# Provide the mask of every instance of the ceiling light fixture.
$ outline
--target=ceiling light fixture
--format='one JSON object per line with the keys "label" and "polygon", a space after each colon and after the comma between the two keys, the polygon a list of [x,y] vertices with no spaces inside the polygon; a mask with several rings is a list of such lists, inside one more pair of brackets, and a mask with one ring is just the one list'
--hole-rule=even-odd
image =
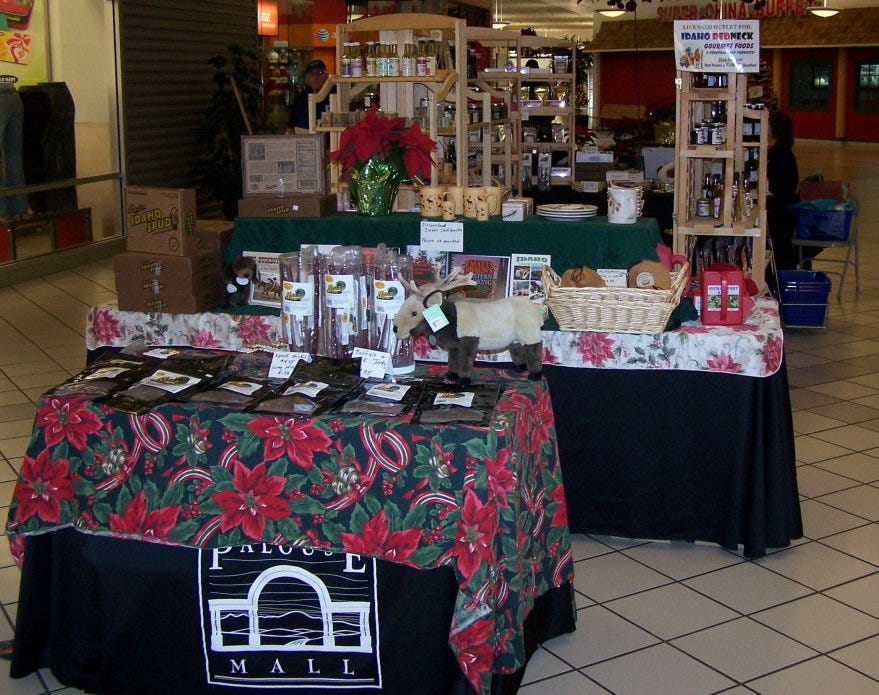
{"label": "ceiling light fixture", "polygon": [[598,13],[605,17],[610,18],[616,18],[621,16],[625,14],[627,10],[621,9],[607,8],[597,10]]}
{"label": "ceiling light fixture", "polygon": [[506,28],[509,24],[509,22],[503,20],[503,15],[502,0],[495,0],[495,7],[494,20],[492,23],[492,29],[502,29]]}
{"label": "ceiling light fixture", "polygon": [[822,18],[827,18],[837,15],[840,9],[828,6],[827,0],[817,0],[816,4],[807,6],[806,10],[815,15]]}

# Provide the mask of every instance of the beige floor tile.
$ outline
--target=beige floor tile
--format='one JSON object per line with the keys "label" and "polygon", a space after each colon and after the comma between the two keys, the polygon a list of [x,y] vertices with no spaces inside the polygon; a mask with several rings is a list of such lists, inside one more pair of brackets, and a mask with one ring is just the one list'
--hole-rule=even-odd
{"label": "beige floor tile", "polygon": [[[18,601],[19,587],[21,572],[17,566],[0,568],[0,601],[4,604]],[[6,542],[5,536],[1,541]]]}
{"label": "beige floor tile", "polygon": [[[698,592],[734,610],[747,614],[786,602],[810,593],[808,588],[770,571],[753,562],[745,562],[704,575],[686,580],[683,583]],[[803,545],[792,549],[798,551]]]}
{"label": "beige floor tile", "polygon": [[24,456],[30,441],[30,436],[26,437],[21,437],[3,440],[0,440],[0,452],[5,458],[11,462]]}
{"label": "beige floor tile", "polygon": [[615,553],[577,562],[574,585],[577,590],[598,603],[670,583],[670,579],[654,571],[619,553]]}
{"label": "beige floor tile", "polygon": [[817,590],[822,590],[871,573],[876,567],[819,543],[809,543],[761,558],[754,562],[783,576]]}
{"label": "beige floor tile", "polygon": [[851,400],[859,398],[865,398],[869,396],[877,395],[876,390],[853,382],[842,380],[844,381],[831,381],[827,383],[819,384],[809,387],[810,389],[823,394],[841,399],[846,399]]}
{"label": "beige floor tile", "polygon": [[696,695],[721,691],[734,685],[734,682],[669,645],[661,644],[588,667],[584,672],[615,693],[625,693],[629,695]]}
{"label": "beige floor tile", "polygon": [[815,438],[854,450],[861,451],[873,448],[879,447],[879,433],[856,425],[847,425],[845,426],[813,433]]}
{"label": "beige floor tile", "polygon": [[818,439],[811,435],[801,435],[795,437],[795,443],[796,461],[804,463],[813,463],[849,454],[853,450]]}
{"label": "beige floor tile", "polygon": [[671,584],[605,603],[605,607],[622,616],[646,630],[666,640],[703,629],[710,626],[737,618],[739,614],[711,600],[680,584]]}
{"label": "beige floor tile", "polygon": [[879,409],[879,395],[857,398],[850,402],[860,405],[873,408],[875,409]]}
{"label": "beige floor tile", "polygon": [[34,414],[34,406],[22,395],[22,402],[14,404],[0,404],[0,423],[6,423],[24,419],[28,419],[33,420]]}
{"label": "beige floor tile", "polygon": [[863,526],[865,522],[862,518],[834,508],[815,500],[806,500],[801,503],[801,511],[805,537],[812,539],[819,539],[858,527]]}
{"label": "beige floor tile", "polygon": [[21,391],[13,388],[13,389],[5,391],[0,391],[0,407],[22,404],[29,404],[30,401],[27,395]]}
{"label": "beige floor tile", "polygon": [[652,542],[622,551],[623,554],[677,580],[684,579],[742,562],[743,559],[735,554],[711,544],[689,543],[681,541],[673,542]]}
{"label": "beige floor tile", "polygon": [[814,392],[804,388],[791,388],[790,395],[791,404],[793,410],[811,409],[832,403],[839,402],[835,398]]}
{"label": "beige floor tile", "polygon": [[13,377],[12,380],[17,387],[24,391],[34,388],[41,388],[45,389],[56,385],[69,378],[69,374],[59,369],[53,369],[48,371],[44,369],[42,372],[38,373]]}
{"label": "beige floor tile", "polygon": [[34,420],[32,416],[25,419],[16,420],[4,422],[0,422],[0,440],[28,436],[32,433]]}
{"label": "beige floor tile", "polygon": [[821,496],[819,501],[872,521],[879,521],[879,488],[868,485],[862,485],[855,487]]}
{"label": "beige floor tile", "polygon": [[[858,453],[820,462],[814,465],[818,468],[854,480],[865,483],[870,483],[879,480],[879,459],[868,453]],[[879,451],[875,448],[867,451]]]}
{"label": "beige floor tile", "polygon": [[879,652],[879,635],[841,649],[830,654],[831,658],[841,661],[852,668],[879,681],[879,660],[877,656]]}
{"label": "beige floor tile", "polygon": [[32,362],[34,358],[34,351],[36,347],[28,341],[22,339],[25,343],[11,351],[8,344],[0,347],[0,369],[5,373],[8,367]]}
{"label": "beige floor tile", "polygon": [[[17,377],[45,373],[48,361],[51,365],[51,362],[44,357],[40,360],[8,365],[0,367],[6,376],[13,379]],[[32,359],[39,353],[35,351],[31,355]]]}
{"label": "beige floor tile", "polygon": [[850,695],[874,695],[879,687],[879,683],[853,670],[826,657],[822,656],[747,683],[749,687],[764,695],[827,695],[831,693]]}
{"label": "beige floor tile", "polygon": [[744,617],[672,641],[671,643],[697,659],[740,681],[747,681],[814,656],[816,652],[748,618]]}
{"label": "beige floor tile", "polygon": [[848,401],[839,401],[834,403],[810,408],[811,412],[817,415],[852,424],[879,418],[879,410],[869,407]]}
{"label": "beige floor tile", "polygon": [[815,594],[751,615],[752,618],[823,653],[849,645],[869,637],[879,635],[879,620],[838,601],[819,594]]}
{"label": "beige floor tile", "polygon": [[844,426],[846,422],[827,417],[808,411],[797,411],[792,414],[794,430],[796,434],[809,434],[833,428]]}
{"label": "beige floor tile", "polygon": [[811,498],[851,487],[859,483],[851,479],[828,471],[821,468],[816,464],[808,464],[797,467],[797,485],[799,493],[805,497]]}
{"label": "beige floor tile", "polygon": [[13,679],[3,676],[2,684],[6,689],[3,690],[4,695],[44,695],[48,692],[35,672],[23,679]]}
{"label": "beige floor tile", "polygon": [[547,695],[548,691],[555,695],[610,695],[608,691],[578,672],[574,671],[552,679],[523,686],[517,691],[522,695]]}
{"label": "beige floor tile", "polygon": [[[822,539],[822,543],[869,562],[879,568],[879,524],[873,523]],[[877,593],[876,605],[879,606],[879,593]]]}
{"label": "beige floor tile", "polygon": [[525,684],[555,676],[571,671],[572,667],[543,648],[539,648],[528,662],[523,682]]}
{"label": "beige floor tile", "polygon": [[586,559],[613,552],[612,548],[583,534],[571,534],[572,554],[575,562],[579,560]]}
{"label": "beige floor tile", "polygon": [[577,630],[549,641],[543,647],[566,662],[580,667],[601,661],[658,643],[657,638],[600,606],[594,606],[578,612]]}

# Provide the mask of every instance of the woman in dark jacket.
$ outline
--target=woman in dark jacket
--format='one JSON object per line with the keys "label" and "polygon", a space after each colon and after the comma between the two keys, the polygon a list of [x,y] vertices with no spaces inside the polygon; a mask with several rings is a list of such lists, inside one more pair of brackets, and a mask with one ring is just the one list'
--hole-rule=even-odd
{"label": "woman in dark jacket", "polygon": [[767,119],[769,124],[767,162],[768,195],[766,203],[768,232],[771,238],[777,269],[792,269],[796,267],[797,260],[791,241],[794,235],[796,224],[796,211],[791,206],[800,201],[797,192],[799,177],[797,162],[792,150],[794,142],[792,121],[788,115],[774,110]]}

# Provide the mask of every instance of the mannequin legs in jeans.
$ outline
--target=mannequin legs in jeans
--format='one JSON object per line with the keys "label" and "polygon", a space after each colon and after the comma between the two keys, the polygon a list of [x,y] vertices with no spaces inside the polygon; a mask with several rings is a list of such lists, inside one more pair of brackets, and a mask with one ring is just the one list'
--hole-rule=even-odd
{"label": "mannequin legs in jeans", "polygon": [[[0,86],[0,147],[2,147],[2,188],[11,188],[25,185],[25,181],[22,154],[23,124],[23,105],[18,92],[10,86]],[[23,195],[0,197],[0,216],[21,215],[26,214],[28,209],[27,197]]]}

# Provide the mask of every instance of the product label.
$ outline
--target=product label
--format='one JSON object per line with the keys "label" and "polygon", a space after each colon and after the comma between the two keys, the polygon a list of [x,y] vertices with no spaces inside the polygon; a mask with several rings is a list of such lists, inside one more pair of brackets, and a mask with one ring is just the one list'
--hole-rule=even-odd
{"label": "product label", "polygon": [[434,400],[434,405],[452,405],[460,407],[471,407],[475,396],[475,392],[438,392]]}
{"label": "product label", "polygon": [[301,283],[288,281],[282,282],[282,308],[284,313],[300,317],[313,316],[313,299],[314,285],[310,282]]}
{"label": "product label", "polygon": [[405,299],[405,291],[401,282],[394,280],[374,280],[373,285],[373,294],[376,312],[386,314],[394,317],[401,307]]}
{"label": "product label", "polygon": [[356,305],[356,284],[354,275],[343,275],[327,274],[324,276],[326,301],[328,308],[341,309],[349,309]]}

